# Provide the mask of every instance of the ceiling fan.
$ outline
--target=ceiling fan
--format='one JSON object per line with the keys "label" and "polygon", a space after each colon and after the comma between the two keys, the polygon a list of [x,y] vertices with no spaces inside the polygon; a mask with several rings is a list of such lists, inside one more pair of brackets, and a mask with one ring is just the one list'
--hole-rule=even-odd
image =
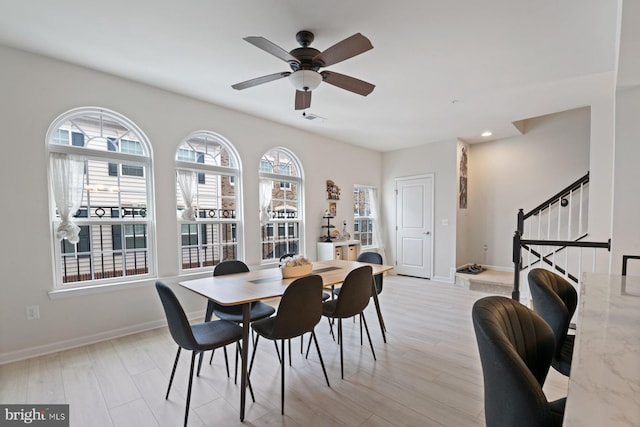
{"label": "ceiling fan", "polygon": [[313,32],[303,30],[296,33],[296,39],[301,46],[288,52],[267,39],[257,36],[245,37],[244,40],[288,63],[292,71],[286,71],[263,76],[232,85],[234,89],[241,90],[283,78],[287,77],[296,89],[295,104],[295,110],[301,110],[309,108],[311,103],[311,92],[317,88],[323,81],[332,85],[363,96],[370,94],[376,85],[345,75],[330,71],[319,71],[319,69],[335,64],[365,52],[373,48],[370,40],[358,32],[321,52],[309,46],[314,39]]}

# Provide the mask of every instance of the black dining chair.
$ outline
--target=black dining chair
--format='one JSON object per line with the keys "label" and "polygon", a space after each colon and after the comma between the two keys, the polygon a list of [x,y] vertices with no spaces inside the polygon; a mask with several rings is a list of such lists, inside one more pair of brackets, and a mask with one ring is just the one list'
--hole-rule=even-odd
{"label": "black dining chair", "polygon": [[242,338],[242,328],[235,323],[225,320],[208,321],[191,325],[188,320],[180,303],[172,290],[162,282],[156,281],[156,288],[163,306],[167,320],[169,330],[172,337],[178,346],[177,352],[165,398],[168,399],[182,348],[192,351],[184,421],[184,426],[187,426],[193,378],[195,360],[196,354],[211,350],[234,343],[239,343]]}
{"label": "black dining chair", "polygon": [[554,332],[556,348],[552,362],[554,369],[568,377],[570,373],[574,345],[575,335],[568,334],[571,319],[576,309],[578,297],[574,286],[562,277],[546,269],[538,268],[531,270],[528,275],[528,280],[533,302],[533,309],[547,322]]}
{"label": "black dining chair", "polygon": [[[357,258],[357,262],[362,262],[381,265],[383,264],[383,258],[379,253],[375,252],[362,252]],[[381,294],[383,287],[383,273],[374,275],[374,282],[377,295]],[[384,322],[381,311],[377,309],[377,313],[381,329],[383,332],[387,332],[385,323]],[[340,291],[340,287],[333,290],[334,295],[339,295]]]}
{"label": "black dining chair", "polygon": [[[290,258],[294,257],[298,255],[297,253],[289,253],[282,255],[279,259],[280,266],[282,263],[286,258]],[[326,292],[322,292],[322,299],[323,301],[328,299],[332,296],[330,294]],[[304,337],[302,336],[301,335],[300,345],[300,349],[301,355],[303,352]],[[289,343],[289,354],[290,352],[290,341]],[[309,347],[311,343],[311,341],[310,340],[309,343]],[[279,356],[279,351],[278,354]]]}
{"label": "black dining chair", "polygon": [[[268,318],[252,322],[251,327],[257,334],[253,350],[249,372],[250,376],[260,336],[275,342],[281,340],[281,413],[284,414],[285,385],[285,355],[284,342],[309,332],[316,347],[327,385],[330,386],[325,367],[314,330],[322,315],[322,302],[320,297],[322,292],[322,278],[317,275],[308,275],[295,280],[287,287],[282,296],[276,315]],[[291,353],[288,358],[291,359]]]}
{"label": "black dining chair", "polygon": [[364,325],[374,359],[376,360],[375,352],[372,343],[364,314],[364,310],[367,306],[370,300],[372,293],[371,286],[373,278],[371,266],[363,266],[355,269],[350,272],[342,283],[341,291],[336,299],[329,300],[322,303],[322,314],[329,319],[338,319],[338,341],[340,348],[341,372],[341,378],[344,378],[343,357],[342,319],[360,315]]}
{"label": "black dining chair", "polygon": [[[229,306],[224,306],[208,300],[205,316],[205,321],[211,320],[213,313],[220,319],[234,322],[240,324],[243,322],[243,314],[241,305]],[[239,260],[227,260],[221,262],[215,266],[213,273],[214,277],[237,273],[250,272],[248,266],[243,262]],[[275,309],[269,305],[261,301],[251,303],[250,320],[253,321],[269,317],[275,312]],[[237,381],[237,371],[238,351],[236,351],[236,360],[235,377]],[[227,374],[228,372],[228,366],[226,349],[225,347],[224,352],[227,365]],[[202,362],[202,354],[199,362],[200,366]],[[213,353],[211,354],[210,364],[213,358]]]}
{"label": "black dining chair", "polygon": [[555,340],[553,332],[547,323],[537,314],[517,301],[501,296],[489,296],[476,301],[472,309],[472,318],[483,372],[485,412],[486,427],[535,427],[562,426],[566,397],[549,403],[542,389],[554,352]]}

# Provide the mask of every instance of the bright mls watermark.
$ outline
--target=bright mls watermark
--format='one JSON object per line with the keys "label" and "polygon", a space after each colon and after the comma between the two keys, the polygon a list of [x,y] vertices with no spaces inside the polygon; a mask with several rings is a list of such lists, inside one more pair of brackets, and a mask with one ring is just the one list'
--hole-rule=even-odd
{"label": "bright mls watermark", "polygon": [[0,427],[19,426],[29,425],[39,427],[69,427],[69,404],[50,404],[52,405],[40,404],[33,405],[27,404],[0,404]]}

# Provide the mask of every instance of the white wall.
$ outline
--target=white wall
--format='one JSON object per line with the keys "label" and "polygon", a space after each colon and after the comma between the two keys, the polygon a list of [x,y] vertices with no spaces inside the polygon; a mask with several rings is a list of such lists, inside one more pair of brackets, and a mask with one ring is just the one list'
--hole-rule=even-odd
{"label": "white wall", "polygon": [[[590,108],[582,108],[527,120],[525,133],[520,136],[469,146],[469,206],[470,212],[466,240],[471,261],[503,269],[513,269],[512,259],[512,238],[517,225],[516,216],[519,208],[529,211],[585,174],[589,169],[590,131]],[[464,244],[460,236],[458,244]],[[486,255],[483,248],[487,244]]]}
{"label": "white wall", "polygon": [[[395,236],[395,203],[394,180],[397,178],[434,173],[434,229],[432,235],[434,240],[433,269],[433,275],[432,279],[452,283],[455,279],[456,233],[457,170],[456,161],[457,142],[453,140],[427,144],[423,146],[384,153],[383,158],[383,189],[382,203],[383,219],[388,226],[385,233],[385,239],[388,243],[386,249],[386,254],[391,263],[396,261]],[[443,226],[443,221],[449,224]]]}
{"label": "white wall", "polygon": [[[640,255],[640,229],[639,225],[640,215],[640,147],[639,141],[640,129],[640,86],[635,88],[618,91],[616,98],[616,118],[615,171],[614,178],[615,186],[613,207],[614,211],[612,234],[612,274],[620,274],[622,262],[622,255]],[[628,275],[640,275],[640,260],[629,260],[628,265]]]}
{"label": "white wall", "polygon": [[[244,200],[245,261],[253,266],[260,262],[257,173],[260,156],[271,147],[282,146],[292,150],[302,162],[306,181],[305,193],[306,209],[306,254],[315,258],[315,243],[321,232],[321,216],[327,207],[326,180],[331,178],[342,190],[342,199],[338,203],[338,220],[348,219],[352,231],[352,191],[354,183],[381,186],[381,153],[360,148],[144,85],[91,70],[0,46],[0,116],[5,159],[0,168],[2,183],[0,196],[4,203],[2,214],[4,242],[0,259],[2,275],[0,306],[0,362],[105,338],[160,324],[164,318],[155,289],[150,285],[122,290],[51,300],[47,294],[52,288],[52,235],[48,212],[45,136],[48,127],[57,116],[70,109],[83,106],[100,106],[119,112],[133,121],[146,133],[152,143],[155,183],[159,277],[175,283],[179,272],[174,171],[175,151],[180,140],[194,130],[212,130],[224,136],[237,148],[242,163]],[[178,289],[188,312],[204,311],[205,301]],[[25,308],[29,305],[40,305],[41,320],[25,321]]]}

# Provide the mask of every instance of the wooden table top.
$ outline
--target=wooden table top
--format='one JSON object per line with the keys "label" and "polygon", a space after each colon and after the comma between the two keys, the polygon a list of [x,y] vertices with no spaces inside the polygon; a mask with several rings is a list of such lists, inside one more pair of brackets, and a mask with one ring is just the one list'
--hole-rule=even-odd
{"label": "wooden table top", "polygon": [[[215,277],[213,276],[180,282],[180,285],[222,305],[237,305],[282,296],[286,287],[296,278],[283,279],[279,268],[271,268]],[[323,287],[328,287],[342,283],[351,270],[368,264],[372,267],[374,275],[394,269],[392,266],[341,260],[323,261],[313,262],[312,274],[318,274],[323,278]]]}

